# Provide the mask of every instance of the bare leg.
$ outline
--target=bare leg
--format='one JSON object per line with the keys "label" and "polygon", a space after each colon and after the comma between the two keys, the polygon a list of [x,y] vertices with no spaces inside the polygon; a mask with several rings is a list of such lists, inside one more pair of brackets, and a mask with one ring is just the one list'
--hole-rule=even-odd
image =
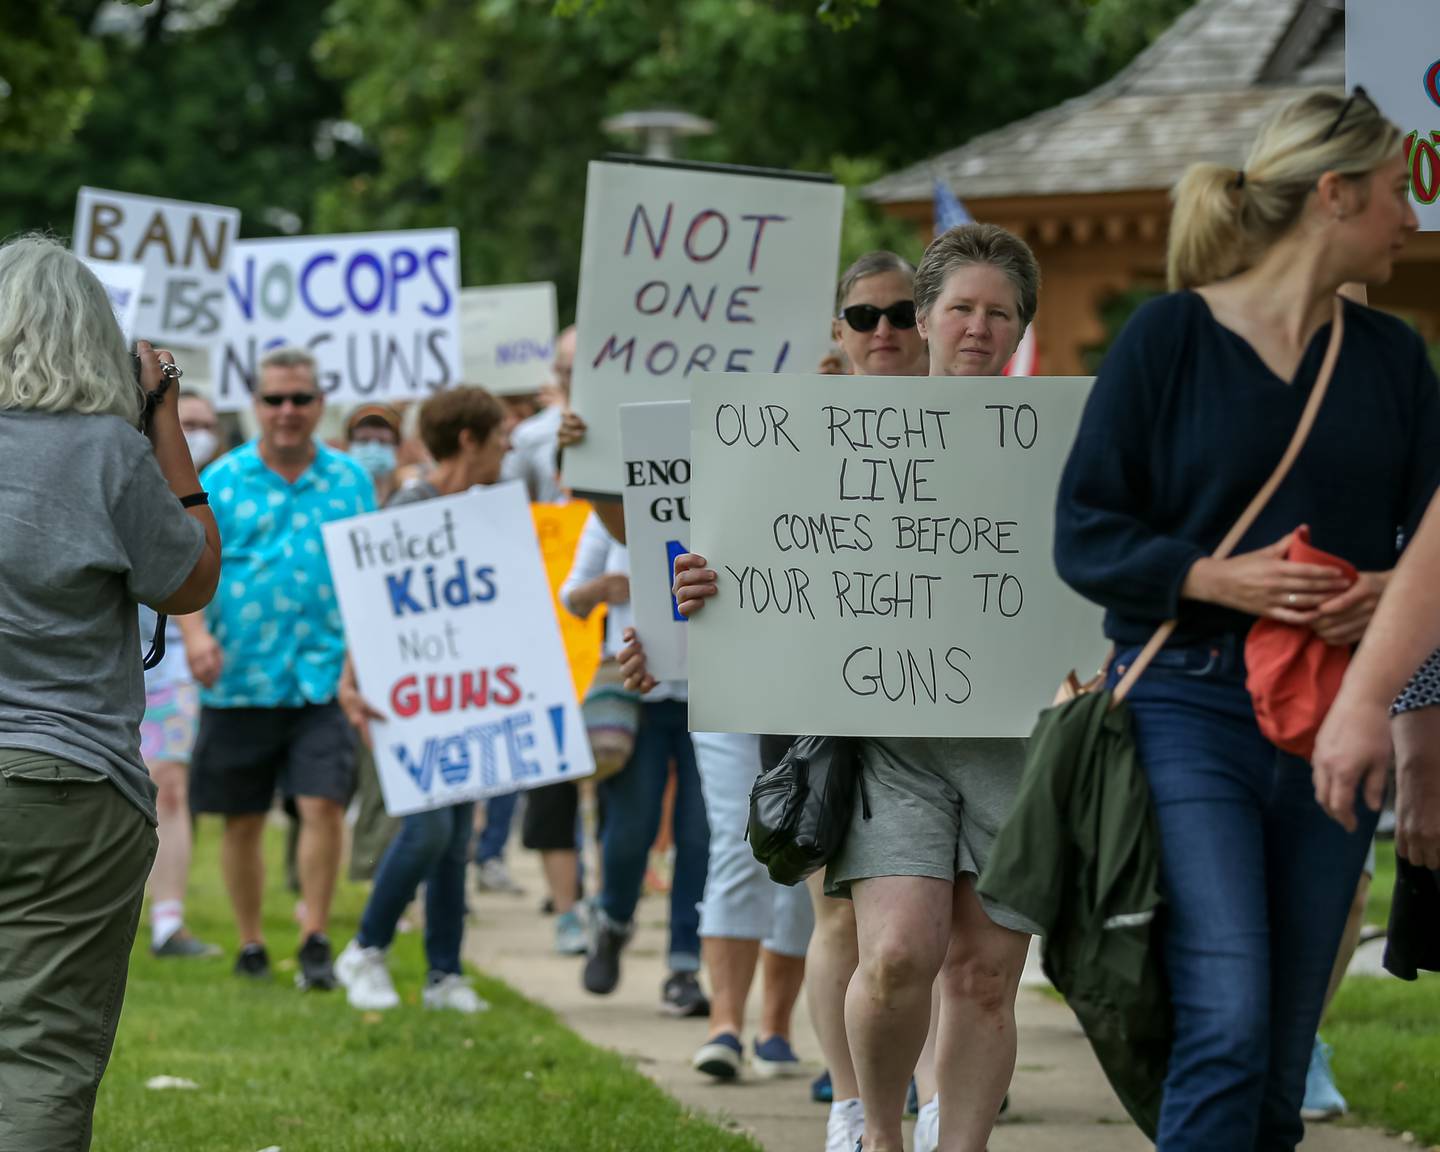
{"label": "bare leg", "polygon": [[344,807],[330,800],[317,797],[296,797],[301,819],[301,829],[298,850],[298,865],[302,897],[305,908],[301,929],[302,940],[313,933],[327,932],[330,909],[338,877],[343,847]]}
{"label": "bare leg", "polygon": [[261,925],[261,908],[264,883],[264,864],[261,846],[266,816],[263,812],[226,816],[221,849],[222,876],[234,910],[241,945],[264,943]]}
{"label": "bare leg", "polygon": [[573,850],[553,850],[541,852],[542,866],[548,890],[556,913],[561,915],[572,910],[578,900],[578,853]]}
{"label": "bare leg", "polygon": [[807,972],[806,993],[809,1012],[831,1079],[834,1102],[858,1098],[859,1091],[845,1025],[846,993],[858,964],[858,944],[851,901],[825,896],[823,871],[811,876],[809,883],[815,916],[815,927],[806,961]]}
{"label": "bare leg", "polygon": [[746,1004],[760,954],[760,944],[757,940],[706,936],[702,941],[702,956],[711,991],[711,1010],[708,1037],[713,1038],[727,1032],[739,1035],[743,1028]]}
{"label": "bare leg", "polygon": [[984,1152],[1013,1075],[1016,1047],[1014,1004],[1029,945],[1028,935],[998,926],[985,913],[969,876],[961,876],[955,884],[952,929],[943,974],[944,994],[937,1050],[937,1067],[940,1095],[940,1149],[944,1152]]}
{"label": "bare leg", "polygon": [[932,989],[930,1021],[925,1043],[915,1069],[917,1097],[922,1106],[934,1098],[938,1090],[936,1055],[943,994],[943,975],[938,977]]}
{"label": "bare leg", "polygon": [[152,902],[183,901],[186,894],[192,847],[191,817],[188,806],[187,765],[172,761],[160,761],[147,766],[157,787],[158,849],[149,882]]}
{"label": "bare leg", "polygon": [[777,1035],[790,1040],[793,1009],[799,998],[804,980],[806,965],[805,957],[790,957],[761,948],[760,959],[763,976],[762,1009],[758,1038],[762,1041]]}
{"label": "bare leg", "polygon": [[945,958],[951,930],[953,884],[925,877],[880,877],[854,882],[852,889],[859,944],[859,966],[847,993],[846,1024],[865,1113],[865,1152],[902,1152],[901,1122],[907,1085],[924,1044],[930,1014],[931,988]]}

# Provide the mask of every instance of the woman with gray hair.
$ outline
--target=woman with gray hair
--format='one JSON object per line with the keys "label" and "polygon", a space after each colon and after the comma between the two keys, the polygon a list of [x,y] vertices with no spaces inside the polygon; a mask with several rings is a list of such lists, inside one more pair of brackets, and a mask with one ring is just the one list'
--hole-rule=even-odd
{"label": "woman with gray hair", "polygon": [[[900,1152],[905,1089],[925,1042],[930,1017],[932,984],[940,977],[941,1005],[935,1072],[939,1090],[939,1147],[949,1152],[983,1152],[1004,1100],[1016,1059],[1014,1005],[1033,924],[1014,911],[979,896],[974,888],[996,835],[1016,796],[1024,757],[1023,740],[870,737],[861,741],[862,778],[869,799],[870,819],[858,807],[844,843],[826,871],[827,892],[852,898],[859,943],[859,966],[847,992],[846,1025],[864,1112],[864,1152]],[[994,224],[970,224],[949,230],[930,244],[915,277],[915,306],[920,334],[928,341],[930,376],[994,376],[1002,374],[1036,312],[1041,270],[1024,241]],[[674,592],[680,613],[690,616],[718,592],[717,573],[701,556],[678,557]]]}
{"label": "woman with gray hair", "polygon": [[145,698],[137,603],[166,614],[193,613],[208,604],[219,575],[220,542],[181,429],[173,358],[141,342],[138,375],[100,282],[78,259],[52,240],[28,236],[0,246],[0,521],[0,810],[0,998],[5,1018],[0,1044],[0,1147],[41,1151],[88,1149],[96,1091],[112,1047],[146,880],[156,849],[155,791],[142,762],[139,733]]}

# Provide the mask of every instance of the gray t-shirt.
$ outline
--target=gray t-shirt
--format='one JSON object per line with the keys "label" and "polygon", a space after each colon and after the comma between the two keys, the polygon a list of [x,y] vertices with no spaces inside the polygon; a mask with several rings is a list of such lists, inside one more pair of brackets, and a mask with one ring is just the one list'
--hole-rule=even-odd
{"label": "gray t-shirt", "polygon": [[203,526],[183,510],[163,478],[148,440],[116,416],[0,410],[0,721],[0,748],[36,750],[103,773],[154,824],[154,789],[140,757],[139,728],[144,708],[144,683],[136,603],[160,603],[174,594],[192,571],[205,546]]}

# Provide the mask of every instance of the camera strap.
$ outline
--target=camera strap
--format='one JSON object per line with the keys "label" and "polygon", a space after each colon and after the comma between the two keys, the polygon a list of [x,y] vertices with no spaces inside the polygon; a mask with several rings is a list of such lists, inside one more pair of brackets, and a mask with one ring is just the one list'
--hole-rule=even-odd
{"label": "camera strap", "polygon": [[168,618],[165,614],[157,613],[156,623],[149,650],[143,661],[143,668],[147,671],[152,669],[161,663],[164,658],[166,650],[166,631]]}

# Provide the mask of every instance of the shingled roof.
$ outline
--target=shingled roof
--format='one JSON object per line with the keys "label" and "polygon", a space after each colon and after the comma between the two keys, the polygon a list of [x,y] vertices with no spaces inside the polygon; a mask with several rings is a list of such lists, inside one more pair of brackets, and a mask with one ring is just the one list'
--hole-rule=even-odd
{"label": "shingled roof", "polygon": [[1201,0],[1113,79],[1090,93],[975,138],[961,147],[881,179],[865,188],[866,198],[888,203],[929,200],[935,176],[946,179],[962,199],[1108,192],[1170,188],[1189,162],[1205,160],[1239,165],[1261,122],[1277,105],[1300,90],[1344,85],[1343,0]]}

